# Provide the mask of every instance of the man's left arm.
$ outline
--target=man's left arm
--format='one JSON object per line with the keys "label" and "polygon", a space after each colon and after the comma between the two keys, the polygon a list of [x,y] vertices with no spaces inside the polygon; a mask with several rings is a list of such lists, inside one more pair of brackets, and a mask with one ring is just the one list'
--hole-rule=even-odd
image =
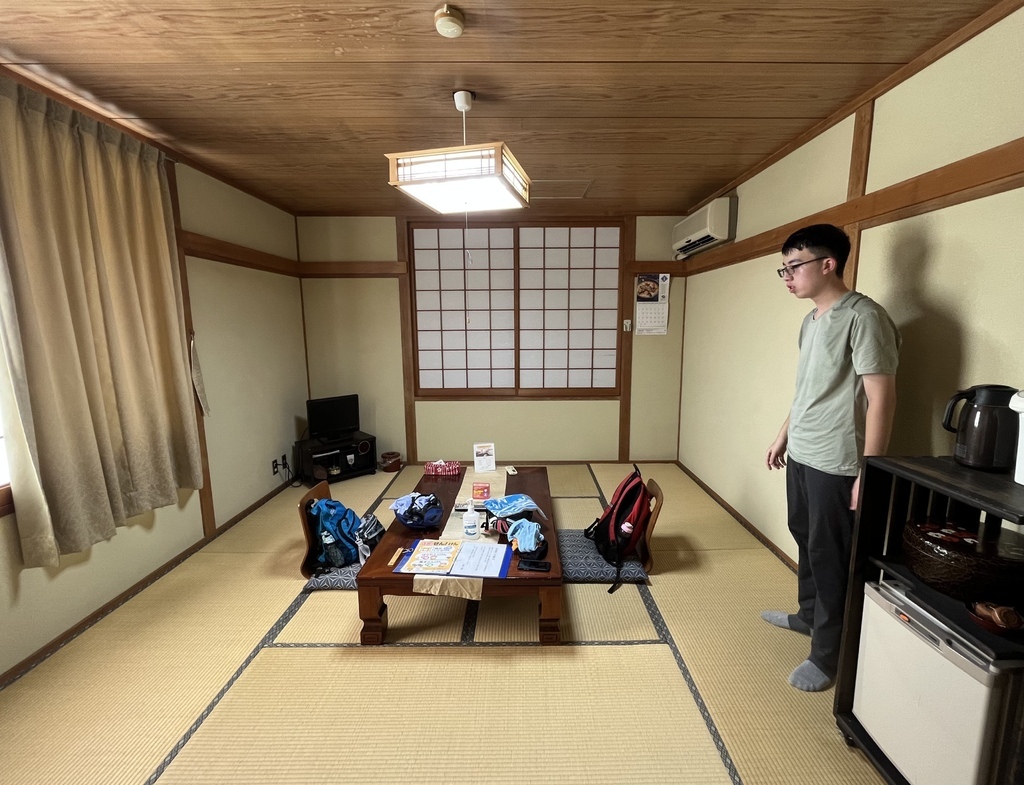
{"label": "man's left arm", "polygon": [[[864,456],[885,455],[891,435],[896,403],[896,375],[884,374],[868,374],[861,377],[867,402],[865,426]],[[850,508],[856,510],[859,494],[860,475],[859,473],[852,489]]]}

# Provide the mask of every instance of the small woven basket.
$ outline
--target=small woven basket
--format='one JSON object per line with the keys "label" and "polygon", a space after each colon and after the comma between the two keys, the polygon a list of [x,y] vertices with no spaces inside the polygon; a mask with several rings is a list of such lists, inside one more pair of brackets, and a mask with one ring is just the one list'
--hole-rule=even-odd
{"label": "small woven basket", "polygon": [[926,521],[906,523],[903,533],[903,555],[907,567],[928,586],[961,601],[970,602],[981,600],[995,601],[1013,605],[1021,600],[1024,583],[1024,537],[1010,530],[1001,530],[999,540],[990,543],[979,541],[977,532],[952,523]]}

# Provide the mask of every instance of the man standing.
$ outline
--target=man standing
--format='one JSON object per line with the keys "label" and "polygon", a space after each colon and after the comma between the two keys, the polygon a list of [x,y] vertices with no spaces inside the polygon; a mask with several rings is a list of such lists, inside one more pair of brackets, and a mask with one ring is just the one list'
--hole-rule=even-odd
{"label": "man standing", "polygon": [[765,457],[768,470],[787,468],[788,526],[798,546],[798,612],[764,611],[761,617],[775,626],[812,636],[810,656],[789,675],[790,684],[804,691],[820,691],[832,686],[838,667],[854,519],[858,499],[860,462],[864,455],[884,455],[889,440],[896,400],[895,383],[900,337],[897,329],[883,308],[866,296],[847,288],[842,277],[851,246],[848,236],[839,228],[825,223],[802,228],[789,237],[782,248],[783,266],[777,271],[791,293],[814,303],[814,309],[805,317],[800,330],[796,390],[790,413]]}

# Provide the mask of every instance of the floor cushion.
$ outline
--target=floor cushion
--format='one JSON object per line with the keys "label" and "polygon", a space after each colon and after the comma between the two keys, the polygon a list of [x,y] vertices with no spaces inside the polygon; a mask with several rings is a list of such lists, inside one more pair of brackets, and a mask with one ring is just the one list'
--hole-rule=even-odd
{"label": "floor cushion", "polygon": [[322,574],[310,577],[306,585],[306,590],[331,589],[356,589],[356,576],[362,566],[358,561],[353,564],[338,568],[334,568]]}
{"label": "floor cushion", "polygon": [[[566,529],[557,531],[559,548],[563,571],[563,580],[568,583],[613,583],[616,579],[616,569],[599,554],[593,541],[586,538],[582,529]],[[639,560],[635,555],[624,561],[620,575],[620,580],[625,583],[646,583],[648,576]]]}

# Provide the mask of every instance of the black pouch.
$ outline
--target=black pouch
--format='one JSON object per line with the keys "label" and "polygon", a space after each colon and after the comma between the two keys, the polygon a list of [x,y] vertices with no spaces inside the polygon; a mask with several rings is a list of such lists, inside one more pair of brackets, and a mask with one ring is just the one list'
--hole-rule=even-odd
{"label": "black pouch", "polygon": [[546,539],[540,541],[540,545],[537,549],[528,552],[524,551],[519,552],[520,559],[537,560],[542,560],[548,551],[548,543]]}

